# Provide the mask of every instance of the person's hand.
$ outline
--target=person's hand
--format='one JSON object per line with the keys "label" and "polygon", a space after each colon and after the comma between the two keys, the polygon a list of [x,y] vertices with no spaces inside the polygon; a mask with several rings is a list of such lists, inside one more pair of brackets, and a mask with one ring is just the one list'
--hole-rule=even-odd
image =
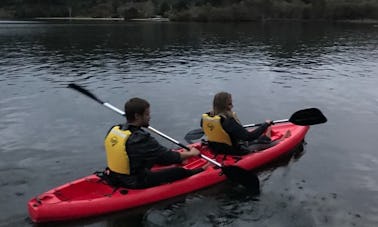
{"label": "person's hand", "polygon": [[200,151],[197,149],[193,147],[188,151],[180,152],[178,152],[180,155],[182,161],[192,157],[197,156],[200,154]]}
{"label": "person's hand", "polygon": [[271,120],[266,120],[265,122],[269,125],[273,125],[273,121]]}
{"label": "person's hand", "polygon": [[193,147],[190,149],[190,153],[191,152],[193,156],[198,156],[200,153],[201,152],[197,149]]}

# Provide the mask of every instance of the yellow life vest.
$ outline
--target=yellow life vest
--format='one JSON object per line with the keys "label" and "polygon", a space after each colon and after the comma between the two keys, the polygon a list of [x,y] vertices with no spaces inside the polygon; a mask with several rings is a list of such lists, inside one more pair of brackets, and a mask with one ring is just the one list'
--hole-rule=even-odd
{"label": "yellow life vest", "polygon": [[231,138],[230,137],[226,131],[222,128],[221,121],[221,116],[217,115],[213,116],[213,117],[206,113],[202,115],[202,128],[208,140],[208,141],[213,142],[223,143],[232,146]]}
{"label": "yellow life vest", "polygon": [[107,161],[107,165],[110,170],[117,173],[124,174],[130,174],[130,169],[129,158],[127,154],[126,148],[126,144],[127,140],[131,134],[131,130],[121,130],[119,126],[114,126],[109,132],[105,138],[105,143],[104,141],[105,146]]}

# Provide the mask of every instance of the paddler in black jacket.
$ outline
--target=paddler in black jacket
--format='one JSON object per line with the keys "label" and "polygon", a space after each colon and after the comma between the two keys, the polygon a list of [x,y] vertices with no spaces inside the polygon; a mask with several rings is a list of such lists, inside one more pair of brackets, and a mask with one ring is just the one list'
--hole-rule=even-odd
{"label": "paddler in black jacket", "polygon": [[[235,112],[231,111],[233,107],[231,94],[226,92],[219,92],[214,96],[213,103],[213,110],[202,115],[201,126],[208,140],[209,147],[218,153],[237,155],[242,155],[247,154],[253,151],[264,149],[274,145],[271,140],[271,127],[272,121],[268,120],[259,127],[251,131],[246,130],[241,124]],[[290,132],[287,132],[285,136],[286,137],[290,136]]]}
{"label": "paddler in black jacket", "polygon": [[187,158],[199,155],[200,151],[194,148],[187,152],[177,152],[169,149],[159,144],[157,140],[141,127],[148,127],[150,119],[150,105],[146,100],[138,98],[133,98],[125,103],[125,111],[127,120],[126,124],[113,126],[108,133],[105,139],[105,145],[107,160],[107,164],[108,168],[105,172],[109,177],[112,184],[128,188],[144,188],[151,187],[181,179],[203,171],[201,168],[190,170],[179,167],[169,167],[162,170],[155,171],[151,171],[152,166],[156,164],[165,165],[180,163]]}

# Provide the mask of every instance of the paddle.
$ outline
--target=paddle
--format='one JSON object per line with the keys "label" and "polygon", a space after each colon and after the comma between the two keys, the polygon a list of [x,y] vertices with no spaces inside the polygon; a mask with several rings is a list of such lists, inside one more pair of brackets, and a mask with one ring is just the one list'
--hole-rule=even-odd
{"label": "paddle", "polygon": [[[288,122],[290,122],[297,125],[312,125],[324,123],[328,120],[326,118],[319,109],[315,108],[309,108],[307,109],[303,109],[296,112],[288,119],[277,120],[273,121],[273,124]],[[192,143],[192,140],[196,140],[201,138],[204,134],[203,130],[200,128],[189,131],[184,138],[188,143]],[[259,124],[253,124],[243,125],[244,128],[253,127],[262,125],[262,123],[257,123]]]}
{"label": "paddle", "polygon": [[[250,171],[244,169],[237,166],[229,165],[231,166],[225,166],[210,158],[200,153],[200,157],[208,161],[222,169],[222,172],[231,180],[239,183],[247,188],[252,191],[253,194],[259,194],[260,188],[259,180],[256,174]],[[104,106],[114,111],[123,116],[125,116],[125,113],[119,109],[108,103],[103,101],[98,98],[93,94],[86,89],[76,84],[71,83],[67,86],[83,94],[99,103]],[[151,126],[146,127],[151,131],[170,141],[183,148],[189,151],[191,149],[178,141],[151,127]]]}

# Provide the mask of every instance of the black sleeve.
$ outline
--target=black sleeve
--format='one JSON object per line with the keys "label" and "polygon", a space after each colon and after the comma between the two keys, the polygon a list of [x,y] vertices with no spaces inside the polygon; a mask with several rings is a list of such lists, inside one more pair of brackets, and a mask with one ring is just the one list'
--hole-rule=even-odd
{"label": "black sleeve", "polygon": [[248,141],[252,141],[258,139],[265,131],[268,128],[269,124],[267,123],[262,124],[261,126],[250,132],[247,130],[241,125],[233,118],[227,118],[222,122],[222,126],[225,131],[229,134],[231,138],[239,140]]}
{"label": "black sleeve", "polygon": [[143,165],[148,168],[151,167],[155,164],[161,164],[165,165],[177,163],[181,163],[180,153],[172,151],[165,147],[159,144],[157,140],[148,133],[143,131],[137,131],[132,134],[128,140],[126,147],[129,157],[135,165]]}

